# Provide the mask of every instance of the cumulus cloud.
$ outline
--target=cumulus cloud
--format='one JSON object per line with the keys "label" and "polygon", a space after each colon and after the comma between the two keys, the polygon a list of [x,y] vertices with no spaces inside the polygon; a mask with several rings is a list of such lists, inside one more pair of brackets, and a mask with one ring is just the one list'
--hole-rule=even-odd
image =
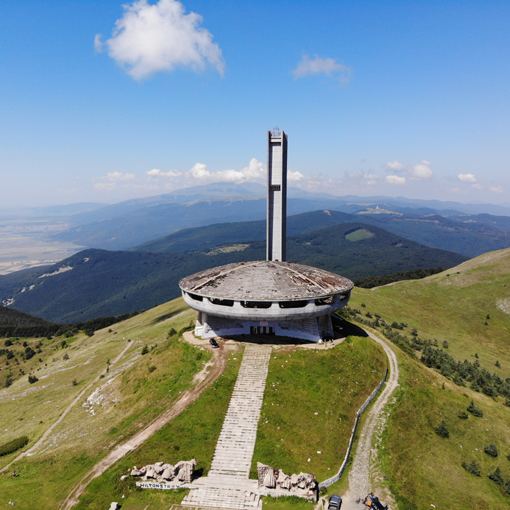
{"label": "cumulus cloud", "polygon": [[488,189],[493,192],[499,194],[504,192],[503,188],[500,186],[496,187],[492,187]]}
{"label": "cumulus cloud", "polygon": [[386,182],[391,185],[403,185],[407,182],[406,181],[405,177],[403,177],[396,175],[389,175],[387,176],[386,177]]}
{"label": "cumulus cloud", "polygon": [[426,161],[427,160],[422,160],[421,162],[412,166],[409,170],[408,174],[411,179],[416,180],[424,180],[429,179],[434,175],[430,167],[430,162]]}
{"label": "cumulus cloud", "polygon": [[395,172],[400,172],[404,170],[405,167],[406,166],[401,163],[397,161],[392,161],[394,162],[388,162],[385,167],[388,170],[397,171]]}
{"label": "cumulus cloud", "polygon": [[[239,171],[230,169],[214,172],[210,172],[204,163],[196,163],[188,173],[194,178],[200,180],[209,180],[233,182],[242,182],[255,179],[260,179],[265,177],[267,171],[265,165],[257,160],[256,158],[252,158],[248,166],[243,168]],[[290,175],[292,173],[292,177],[287,177],[291,180],[299,180],[304,177],[299,172],[289,172]]]}
{"label": "cumulus cloud", "polygon": [[153,169],[151,170],[146,172],[146,174],[150,177],[177,177],[181,175],[182,175],[182,173],[177,171],[173,171],[163,172],[162,170],[158,169]]}
{"label": "cumulus cloud", "polygon": [[362,181],[366,184],[369,185],[375,185],[381,177],[382,176],[376,175],[378,174],[367,173],[362,170],[358,172],[354,173],[350,173],[349,176],[350,178],[355,180]]}
{"label": "cumulus cloud", "polygon": [[114,172],[108,173],[106,178],[111,181],[120,181],[131,180],[135,178],[135,174],[129,173],[123,173],[116,171]]}
{"label": "cumulus cloud", "polygon": [[172,71],[177,67],[186,67],[198,72],[203,71],[209,64],[223,76],[225,65],[221,49],[212,41],[213,37],[209,31],[198,26],[202,21],[202,16],[193,12],[185,14],[184,6],[176,0],[160,0],[154,4],[150,4],[145,0],[139,0],[124,6],[125,12],[122,18],[116,21],[112,37],[103,43],[99,34],[95,36],[94,45],[97,51],[101,51],[106,46],[108,55],[128,71],[126,72],[138,81],[160,71]]}
{"label": "cumulus cloud", "polygon": [[479,190],[483,189],[483,188],[480,184],[476,183],[472,185],[472,188]]}
{"label": "cumulus cloud", "polygon": [[475,183],[478,181],[477,180],[474,174],[468,173],[466,174],[458,174],[458,179],[463,182],[471,183]]}
{"label": "cumulus cloud", "polygon": [[405,164],[405,165],[395,160],[389,162],[385,165],[385,169],[388,171],[401,174],[406,176],[412,180],[424,180],[432,178],[433,172],[430,167],[431,163],[423,159],[420,163],[413,165]]}
{"label": "cumulus cloud", "polygon": [[303,55],[301,62],[298,64],[297,68],[293,70],[293,75],[297,78],[315,74],[324,74],[328,76],[336,78],[345,83],[349,82],[352,74],[352,69],[336,61],[336,59],[330,58],[322,58],[317,55],[313,58],[311,58],[307,55]]}
{"label": "cumulus cloud", "polygon": [[294,182],[299,181],[304,179],[304,175],[298,171],[294,171],[288,170],[287,173],[287,180],[290,181]]}

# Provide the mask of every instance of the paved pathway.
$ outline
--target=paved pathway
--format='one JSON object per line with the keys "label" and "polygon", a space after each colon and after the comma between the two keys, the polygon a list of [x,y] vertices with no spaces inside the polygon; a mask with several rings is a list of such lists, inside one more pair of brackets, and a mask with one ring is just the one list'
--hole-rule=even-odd
{"label": "paved pathway", "polygon": [[238,376],[216,448],[211,468],[207,477],[194,482],[199,488],[191,490],[183,500],[182,505],[197,507],[208,507],[246,510],[261,507],[260,498],[251,491],[257,489],[257,480],[248,480],[256,440],[257,430],[266,382],[271,351],[271,346],[267,345],[247,344]]}

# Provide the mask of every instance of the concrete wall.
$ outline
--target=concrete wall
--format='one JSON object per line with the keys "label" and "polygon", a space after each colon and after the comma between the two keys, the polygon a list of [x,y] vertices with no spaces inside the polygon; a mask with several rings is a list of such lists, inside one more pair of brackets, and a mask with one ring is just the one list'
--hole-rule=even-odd
{"label": "concrete wall", "polygon": [[273,260],[286,261],[286,213],[287,191],[287,145],[288,137],[282,130],[281,135],[274,135],[268,131],[268,165],[267,231],[266,250],[267,260]]}
{"label": "concrete wall", "polygon": [[194,299],[186,292],[182,290],[182,295],[186,303],[192,308],[200,312],[221,317],[234,319],[262,321],[261,320],[271,321],[292,320],[329,315],[349,304],[350,292],[343,294],[345,298],[340,300],[340,295],[335,295],[333,303],[324,305],[316,305],[314,299],[308,301],[305,307],[285,308],[281,308],[278,302],[272,302],[270,308],[246,308],[242,306],[241,301],[233,301],[233,306],[225,306],[212,303],[209,298],[203,297],[201,302]]}

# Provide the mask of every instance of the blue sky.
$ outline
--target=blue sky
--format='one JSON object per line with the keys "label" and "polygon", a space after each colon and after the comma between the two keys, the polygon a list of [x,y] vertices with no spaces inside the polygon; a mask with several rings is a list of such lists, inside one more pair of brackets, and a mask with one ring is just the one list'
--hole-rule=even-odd
{"label": "blue sky", "polygon": [[168,192],[181,187],[223,180],[238,182],[263,179],[266,155],[266,131],[277,125],[289,134],[289,165],[293,185],[315,191],[322,190],[333,194],[386,195],[473,202],[510,203],[509,153],[510,141],[510,2],[317,1],[249,1],[191,0],[180,3],[170,0],[129,2],[102,0],[46,2],[22,0],[0,2],[0,114],[0,207],[47,205],[86,201],[109,202]]}

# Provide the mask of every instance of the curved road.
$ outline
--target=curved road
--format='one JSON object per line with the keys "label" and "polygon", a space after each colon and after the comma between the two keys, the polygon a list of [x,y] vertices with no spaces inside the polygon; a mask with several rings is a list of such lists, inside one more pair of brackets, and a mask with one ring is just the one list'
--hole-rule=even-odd
{"label": "curved road", "polygon": [[357,510],[365,507],[358,501],[376,488],[371,485],[371,463],[370,458],[375,430],[377,428],[382,430],[386,424],[387,415],[383,413],[384,409],[388,403],[391,396],[398,386],[399,374],[398,360],[394,352],[387,342],[369,331],[365,330],[370,337],[384,348],[389,362],[389,377],[381,393],[374,404],[368,412],[367,418],[361,431],[360,437],[349,476],[349,491],[343,498],[342,510]]}

